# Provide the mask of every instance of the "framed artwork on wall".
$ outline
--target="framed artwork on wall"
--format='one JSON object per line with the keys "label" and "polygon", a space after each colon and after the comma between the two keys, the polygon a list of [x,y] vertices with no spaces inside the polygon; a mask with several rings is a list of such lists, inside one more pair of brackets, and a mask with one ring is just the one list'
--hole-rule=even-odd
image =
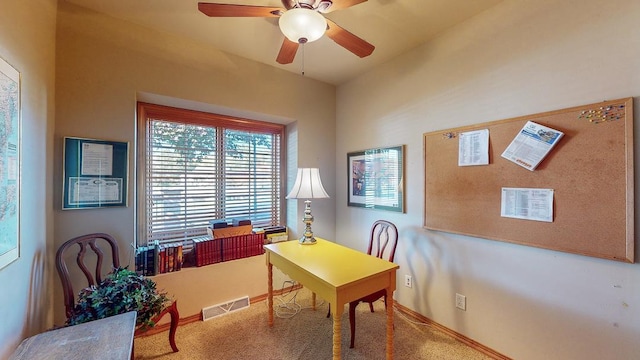
{"label": "framed artwork on wall", "polygon": [[19,258],[20,250],[20,215],[21,129],[20,73],[0,57],[0,119],[2,131],[0,133],[0,269],[8,265]]}
{"label": "framed artwork on wall", "polygon": [[127,206],[128,162],[128,142],[120,142],[70,137],[64,137],[63,171],[63,210],[70,209],[79,209]]}
{"label": "framed artwork on wall", "polygon": [[347,153],[348,172],[348,206],[385,210],[399,212],[404,212],[404,145],[390,147],[376,148]]}

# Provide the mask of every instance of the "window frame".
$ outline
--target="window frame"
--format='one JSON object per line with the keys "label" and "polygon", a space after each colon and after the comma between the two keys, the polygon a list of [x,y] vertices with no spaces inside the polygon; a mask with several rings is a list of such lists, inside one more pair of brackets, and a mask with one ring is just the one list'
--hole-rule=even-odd
{"label": "window frame", "polygon": [[[279,210],[282,222],[284,221],[285,209],[286,162],[285,153],[286,146],[285,133],[285,125],[250,119],[180,108],[141,102],[137,102],[137,113],[136,136],[137,140],[136,153],[136,183],[134,209],[136,214],[135,235],[137,246],[148,246],[146,232],[147,210],[146,206],[147,156],[147,127],[148,119],[161,120],[197,125],[219,127],[231,130],[263,132],[280,136],[280,182],[279,186],[280,198]],[[189,243],[184,243],[186,249],[191,247]]]}

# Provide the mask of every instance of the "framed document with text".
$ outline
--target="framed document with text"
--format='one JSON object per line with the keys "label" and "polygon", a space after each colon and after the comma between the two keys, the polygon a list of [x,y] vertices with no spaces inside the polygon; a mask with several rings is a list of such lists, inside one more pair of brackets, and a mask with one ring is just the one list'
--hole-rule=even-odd
{"label": "framed document with text", "polygon": [[78,209],[123,206],[127,206],[128,162],[128,143],[102,140],[68,137],[64,137],[63,170],[63,209]]}

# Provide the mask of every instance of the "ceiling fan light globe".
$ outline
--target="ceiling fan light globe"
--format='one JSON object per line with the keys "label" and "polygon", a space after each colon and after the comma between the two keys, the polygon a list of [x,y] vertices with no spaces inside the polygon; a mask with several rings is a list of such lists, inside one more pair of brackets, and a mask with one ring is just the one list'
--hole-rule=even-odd
{"label": "ceiling fan light globe", "polygon": [[317,11],[303,8],[295,8],[287,11],[279,18],[279,26],[282,32],[290,41],[298,43],[312,42],[322,37],[326,31],[327,25],[326,19],[319,13]]}

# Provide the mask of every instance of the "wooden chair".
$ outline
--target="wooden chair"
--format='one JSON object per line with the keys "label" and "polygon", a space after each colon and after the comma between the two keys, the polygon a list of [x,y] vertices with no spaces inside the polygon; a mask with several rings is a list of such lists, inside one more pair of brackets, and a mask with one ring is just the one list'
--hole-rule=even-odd
{"label": "wooden chair", "polygon": [[[56,254],[56,267],[62,283],[64,298],[65,312],[67,319],[72,316],[75,305],[75,293],[67,264],[65,260],[65,253],[77,244],[79,246],[76,258],[76,263],[86,278],[88,286],[100,284],[103,277],[103,263],[105,260],[105,253],[101,247],[110,247],[111,253],[111,269],[120,267],[118,247],[116,240],[110,235],[102,233],[95,233],[76,237],[67,241],[61,245]],[[175,342],[175,334],[177,329],[179,318],[179,314],[175,300],[171,305],[166,308],[151,320],[156,324],[162,317],[168,313],[171,317],[171,322],[169,334],[169,341],[172,349],[175,353],[179,351]],[[85,256],[88,250],[94,251],[96,257],[95,272],[95,277],[89,269]],[[137,329],[136,336],[145,331],[143,329]]]}
{"label": "wooden chair", "polygon": [[[367,254],[393,262],[398,240],[398,231],[396,226],[391,222],[384,220],[378,220],[373,223],[371,230]],[[373,303],[383,297],[386,305],[387,298],[386,291],[383,289],[354,301],[349,303],[350,336],[351,334],[350,344],[350,348],[354,348],[356,322],[355,321],[355,314],[356,308],[361,302],[365,302],[369,304],[370,311],[374,313]],[[330,306],[329,311],[326,317],[330,317]]]}

